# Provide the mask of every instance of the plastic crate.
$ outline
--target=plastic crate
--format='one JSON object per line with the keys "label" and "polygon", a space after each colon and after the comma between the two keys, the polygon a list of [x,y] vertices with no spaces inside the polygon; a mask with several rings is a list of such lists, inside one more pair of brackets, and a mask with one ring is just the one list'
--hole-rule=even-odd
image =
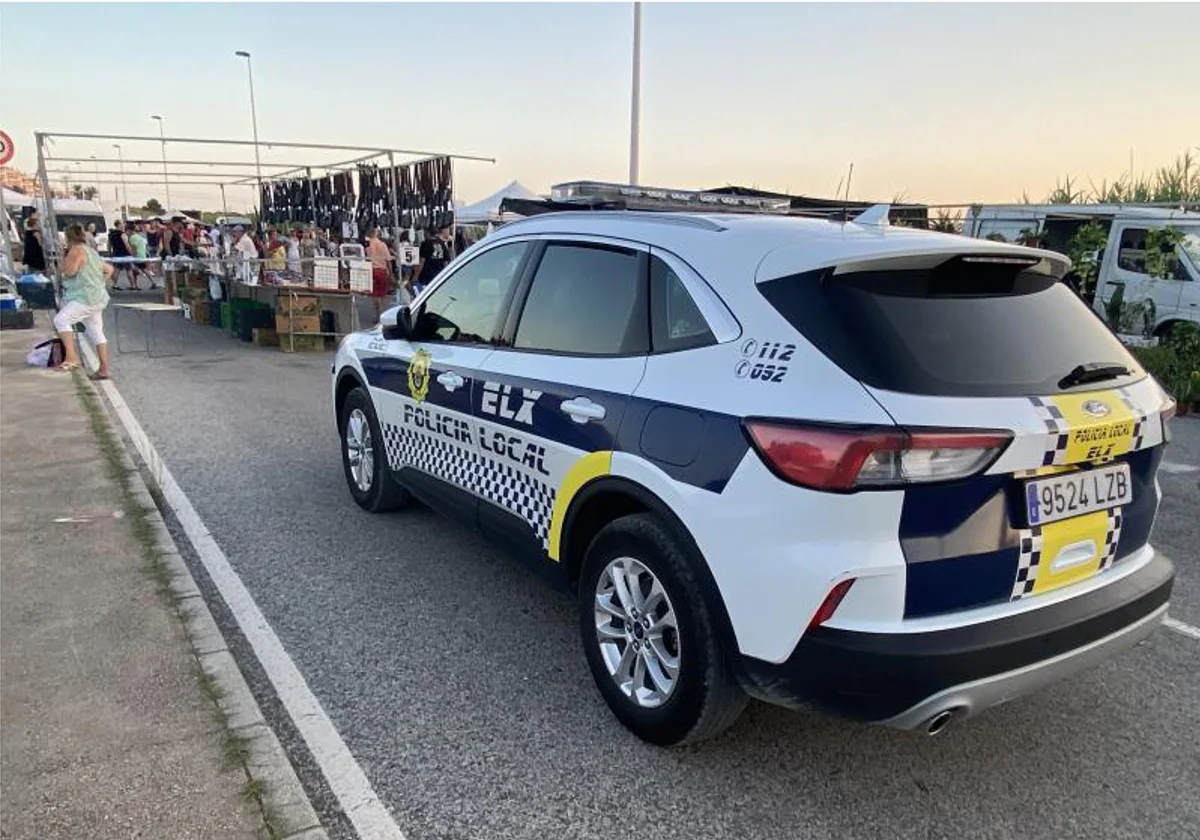
{"label": "plastic crate", "polygon": [[313,284],[314,288],[339,289],[339,266],[337,258],[327,257],[316,257],[314,261],[314,267]]}
{"label": "plastic crate", "polygon": [[348,263],[349,269],[349,287],[352,292],[371,294],[373,287],[372,275],[373,265],[369,260],[363,260],[349,259]]}

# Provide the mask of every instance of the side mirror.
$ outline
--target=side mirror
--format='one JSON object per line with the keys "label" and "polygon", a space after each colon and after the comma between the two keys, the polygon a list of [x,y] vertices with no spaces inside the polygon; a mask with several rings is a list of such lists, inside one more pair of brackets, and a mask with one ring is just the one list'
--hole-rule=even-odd
{"label": "side mirror", "polygon": [[411,337],[412,331],[411,313],[408,306],[396,306],[384,311],[380,316],[380,322],[384,339],[391,340],[407,340]]}

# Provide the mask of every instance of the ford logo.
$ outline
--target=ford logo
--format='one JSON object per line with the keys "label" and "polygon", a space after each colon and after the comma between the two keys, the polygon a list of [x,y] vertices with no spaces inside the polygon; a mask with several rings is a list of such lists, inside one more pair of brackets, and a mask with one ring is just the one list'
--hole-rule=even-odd
{"label": "ford logo", "polygon": [[1093,417],[1102,417],[1107,416],[1110,412],[1109,406],[1098,400],[1088,400],[1081,405],[1084,412]]}

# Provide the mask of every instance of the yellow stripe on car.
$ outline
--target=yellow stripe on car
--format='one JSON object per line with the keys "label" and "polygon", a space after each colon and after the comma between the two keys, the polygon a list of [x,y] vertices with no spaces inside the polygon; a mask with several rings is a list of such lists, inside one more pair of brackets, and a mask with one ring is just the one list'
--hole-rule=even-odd
{"label": "yellow stripe on car", "polygon": [[594,479],[611,473],[612,451],[597,451],[589,454],[579,459],[566,474],[555,496],[548,536],[548,556],[555,561],[560,561],[562,532],[565,516],[574,498],[582,487]]}

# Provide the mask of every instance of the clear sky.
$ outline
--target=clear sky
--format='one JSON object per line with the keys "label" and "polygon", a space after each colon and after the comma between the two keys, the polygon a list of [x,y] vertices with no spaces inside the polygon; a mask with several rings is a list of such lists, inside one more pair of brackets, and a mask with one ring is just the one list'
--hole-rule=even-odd
{"label": "clear sky", "polygon": [[[1200,147],[1200,5],[764,4],[646,3],[643,9],[642,183],[699,188],[735,183],[820,196],[832,196],[849,162],[854,161],[853,198],[887,200],[898,194],[930,202],[1016,200],[1024,189],[1039,200],[1062,174],[1111,178],[1127,171],[1132,147],[1139,171],[1167,163],[1183,149]],[[479,154],[499,161],[456,165],[457,196],[474,201],[515,179],[541,193],[560,180],[627,180],[632,6],[627,3],[527,4],[40,4],[0,7],[0,124],[18,144],[17,167],[34,170],[33,129],[156,135],[150,113],[163,114],[168,135],[251,138],[245,63],[232,55],[239,48],[253,53],[260,136],[265,139],[377,145]],[[168,145],[169,158],[253,157],[249,147],[238,152]],[[176,206],[213,206],[217,192],[180,186],[171,191]],[[115,154],[107,145],[63,140],[54,149],[59,155]],[[338,157],[270,149],[263,159],[310,162]],[[124,157],[157,159],[160,146],[125,143]],[[160,186],[130,190],[131,202],[163,194]],[[231,205],[245,205],[251,194],[230,192]]]}

